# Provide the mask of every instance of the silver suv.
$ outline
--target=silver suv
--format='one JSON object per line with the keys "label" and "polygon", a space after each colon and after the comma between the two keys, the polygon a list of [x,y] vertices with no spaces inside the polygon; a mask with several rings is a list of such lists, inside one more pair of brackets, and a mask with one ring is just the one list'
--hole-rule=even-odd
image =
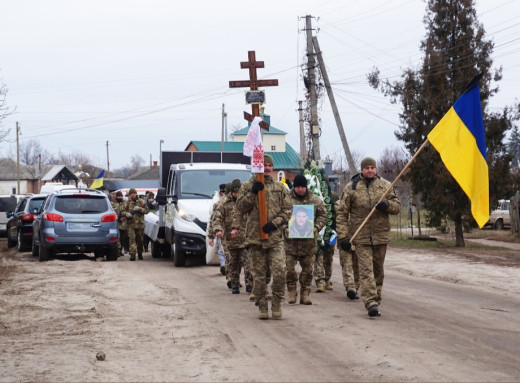
{"label": "silver suv", "polygon": [[116,261],[118,256],[117,242],[118,238],[118,229],[117,216],[112,207],[107,196],[100,191],[89,189],[65,189],[50,194],[33,222],[33,233],[32,252],[34,256],[39,256],[40,262],[45,261],[57,253],[65,253],[72,254],[93,252],[96,258],[106,256],[108,261]]}

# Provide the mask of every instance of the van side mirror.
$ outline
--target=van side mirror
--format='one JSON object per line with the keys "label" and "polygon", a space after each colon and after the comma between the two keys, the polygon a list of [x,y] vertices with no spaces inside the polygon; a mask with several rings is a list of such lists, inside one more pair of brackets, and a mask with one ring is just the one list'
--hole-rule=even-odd
{"label": "van side mirror", "polygon": [[167,203],[166,190],[164,187],[159,187],[157,193],[156,198],[156,202],[161,206],[166,204]]}

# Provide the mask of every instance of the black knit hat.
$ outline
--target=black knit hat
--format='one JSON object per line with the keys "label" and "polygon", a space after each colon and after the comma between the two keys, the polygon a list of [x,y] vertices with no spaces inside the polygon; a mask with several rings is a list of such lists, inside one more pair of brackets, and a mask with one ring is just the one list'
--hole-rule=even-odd
{"label": "black knit hat", "polygon": [[293,187],[301,186],[303,187],[307,187],[307,180],[305,176],[301,175],[296,175],[293,182]]}

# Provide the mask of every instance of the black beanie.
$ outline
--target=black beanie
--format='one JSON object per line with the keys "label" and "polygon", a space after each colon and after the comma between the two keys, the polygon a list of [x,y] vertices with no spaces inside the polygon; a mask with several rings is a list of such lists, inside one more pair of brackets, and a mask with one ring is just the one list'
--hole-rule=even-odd
{"label": "black beanie", "polygon": [[303,187],[307,187],[307,180],[305,176],[301,175],[296,175],[296,176],[293,181],[293,187],[301,186]]}

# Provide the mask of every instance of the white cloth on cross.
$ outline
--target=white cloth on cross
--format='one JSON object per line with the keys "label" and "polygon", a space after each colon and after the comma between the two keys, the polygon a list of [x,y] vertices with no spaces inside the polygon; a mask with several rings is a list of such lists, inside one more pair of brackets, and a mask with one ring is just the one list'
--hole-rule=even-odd
{"label": "white cloth on cross", "polygon": [[262,120],[262,118],[257,116],[253,120],[244,143],[243,150],[243,154],[251,158],[251,169],[252,173],[264,173],[264,151],[260,129],[260,123]]}

